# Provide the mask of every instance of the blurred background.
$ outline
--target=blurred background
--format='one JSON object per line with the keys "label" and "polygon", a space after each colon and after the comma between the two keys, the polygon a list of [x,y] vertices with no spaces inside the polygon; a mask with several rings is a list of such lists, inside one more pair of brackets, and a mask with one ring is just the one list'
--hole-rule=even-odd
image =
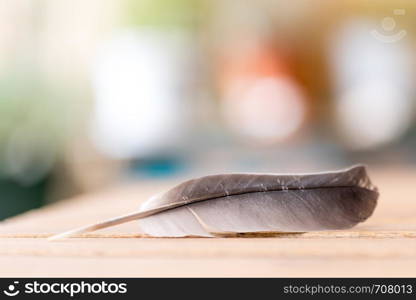
{"label": "blurred background", "polygon": [[416,50],[416,1],[390,1],[229,0],[0,0],[0,220],[59,200],[126,182],[170,180],[222,172],[303,172],[344,167],[356,163],[364,163],[373,167],[416,168],[416,162]]}

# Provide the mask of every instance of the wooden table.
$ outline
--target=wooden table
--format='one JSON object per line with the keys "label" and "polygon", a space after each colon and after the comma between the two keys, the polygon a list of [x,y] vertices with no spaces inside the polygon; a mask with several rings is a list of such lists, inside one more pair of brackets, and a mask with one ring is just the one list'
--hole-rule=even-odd
{"label": "wooden table", "polygon": [[371,169],[371,177],[382,193],[374,215],[366,222],[350,230],[299,234],[253,235],[212,239],[206,238],[148,238],[141,235],[135,222],[69,239],[50,243],[44,238],[64,230],[128,212],[136,207],[149,196],[170,186],[174,182],[147,182],[111,188],[89,195],[84,195],[24,214],[0,223],[0,276],[22,277],[26,276],[63,277],[81,276],[86,277],[185,276],[270,276],[291,277],[314,276],[369,276],[373,277],[396,276],[416,276],[416,169]]}

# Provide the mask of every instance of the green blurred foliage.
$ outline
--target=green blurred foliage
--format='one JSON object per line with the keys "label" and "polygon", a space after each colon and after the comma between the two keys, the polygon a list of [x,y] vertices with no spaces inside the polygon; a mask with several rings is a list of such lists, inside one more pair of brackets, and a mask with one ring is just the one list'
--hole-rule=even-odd
{"label": "green blurred foliage", "polygon": [[126,23],[130,25],[136,26],[169,27],[191,27],[195,25],[197,21],[197,16],[202,4],[202,0],[144,0],[138,1],[130,0],[126,2]]}
{"label": "green blurred foliage", "polygon": [[67,106],[58,97],[54,97],[54,92],[42,78],[40,74],[27,68],[23,70],[17,68],[7,72],[7,76],[0,77],[0,219],[15,215],[24,211],[41,206],[44,201],[46,194],[47,183],[51,176],[56,161],[62,149],[68,127]]}

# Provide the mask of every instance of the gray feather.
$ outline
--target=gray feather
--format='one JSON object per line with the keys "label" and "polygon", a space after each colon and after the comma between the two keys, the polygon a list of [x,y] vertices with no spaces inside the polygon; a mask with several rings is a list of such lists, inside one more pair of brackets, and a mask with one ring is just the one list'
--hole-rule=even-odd
{"label": "gray feather", "polygon": [[187,181],[173,188],[165,193],[154,197],[143,204],[140,210],[144,211],[178,203],[178,208],[169,209],[139,220],[140,227],[146,233],[153,236],[210,236],[215,233],[230,232],[257,232],[266,231],[289,232],[300,232],[322,230],[344,229],[349,228],[367,219],[372,213],[377,203],[378,193],[376,188],[372,185],[364,166],[356,166],[343,171],[312,174],[287,175],[267,174],[228,174],[207,176]]}
{"label": "gray feather", "polygon": [[139,211],[99,223],[76,229],[51,238],[55,239],[112,226],[137,219],[142,230],[152,236],[168,237],[199,236],[211,237],[221,233],[260,232],[301,232],[323,230],[333,230],[350,228],[370,217],[376,207],[378,195],[377,189],[371,182],[364,166],[358,165],[342,171],[310,174],[283,175],[275,174],[229,174],[213,175],[189,180],[180,184],[164,193],[152,197],[141,206]]}

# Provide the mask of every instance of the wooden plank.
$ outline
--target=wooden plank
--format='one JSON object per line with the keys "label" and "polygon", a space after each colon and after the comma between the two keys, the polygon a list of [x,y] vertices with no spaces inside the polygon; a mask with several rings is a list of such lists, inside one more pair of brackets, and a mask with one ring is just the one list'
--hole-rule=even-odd
{"label": "wooden plank", "polygon": [[366,222],[348,231],[332,231],[298,234],[270,234],[256,235],[250,234],[211,239],[201,238],[146,238],[140,234],[137,224],[133,222],[93,233],[86,234],[79,238],[53,242],[46,241],[45,237],[57,232],[131,211],[149,196],[170,186],[175,182],[144,182],[110,189],[64,201],[39,210],[32,211],[0,223],[0,276],[228,276],[291,276],[416,276],[416,193],[414,186],[416,179],[416,169],[388,169],[374,170],[371,175],[382,194],[374,216]]}

